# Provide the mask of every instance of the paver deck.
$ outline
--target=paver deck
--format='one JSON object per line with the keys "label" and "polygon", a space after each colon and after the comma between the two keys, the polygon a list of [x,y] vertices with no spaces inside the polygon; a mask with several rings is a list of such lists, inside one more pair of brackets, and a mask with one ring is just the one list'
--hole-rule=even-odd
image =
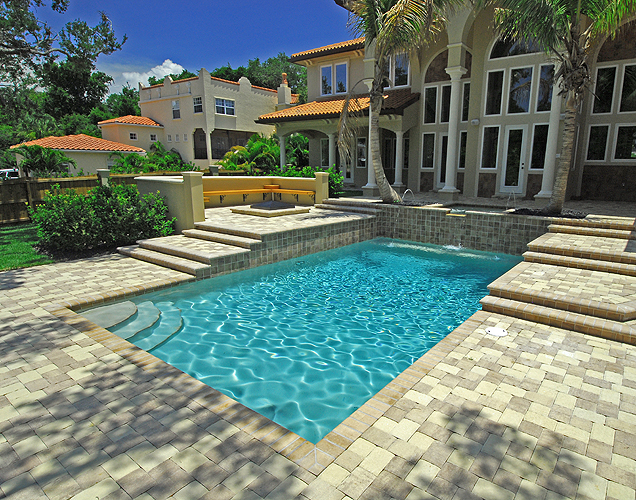
{"label": "paver deck", "polygon": [[[191,276],[117,255],[0,273],[0,494],[10,498],[51,498],[304,499],[483,499],[636,498],[636,346],[483,311],[478,312],[415,363],[316,448],[175,369],[99,329],[92,328],[73,313],[52,304],[74,305],[191,280]],[[506,328],[509,336],[493,338],[484,331],[489,325]],[[259,219],[258,224],[273,222],[272,232],[299,222]]]}

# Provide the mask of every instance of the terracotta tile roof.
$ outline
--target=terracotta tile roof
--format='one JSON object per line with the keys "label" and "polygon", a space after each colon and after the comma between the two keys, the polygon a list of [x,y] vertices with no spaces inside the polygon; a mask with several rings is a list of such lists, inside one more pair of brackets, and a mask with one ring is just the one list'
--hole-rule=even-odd
{"label": "terracotta tile roof", "polygon": [[[307,120],[325,118],[335,118],[339,116],[344,106],[345,97],[336,97],[294,106],[286,109],[260,116],[256,122],[259,123],[272,123]],[[420,99],[420,93],[413,93],[408,89],[390,90],[385,92],[385,99],[381,114],[403,114],[404,109]],[[365,114],[368,114],[369,98],[367,94],[361,94],[354,99]],[[355,104],[352,102],[349,109],[355,109]]]}
{"label": "terracotta tile roof", "polygon": [[355,39],[330,45],[292,54],[289,59],[292,62],[296,62],[313,58],[323,56],[356,50],[362,50],[365,46],[365,37]]}
{"label": "terracotta tile roof", "polygon": [[147,126],[162,127],[161,124],[151,119],[146,117],[130,115],[119,117],[98,122],[98,125],[113,124],[121,124],[142,125]]}
{"label": "terracotta tile roof", "polygon": [[291,104],[298,104],[300,96],[299,94],[292,94],[291,99]]}
{"label": "terracotta tile roof", "polygon": [[145,153],[145,151],[141,148],[90,136],[83,134],[77,135],[70,135],[58,137],[52,136],[36,140],[29,141],[17,145],[11,146],[11,149],[21,146],[25,146],[38,145],[47,148],[70,151],[102,151],[106,152],[115,151]]}
{"label": "terracotta tile roof", "polygon": [[[213,80],[225,83],[236,85],[240,85],[238,82],[232,81],[211,76],[210,78]],[[141,91],[142,90],[146,90],[165,86],[162,82],[151,86],[146,87],[142,87]],[[271,92],[277,92],[277,90],[253,85],[251,86],[254,88]],[[198,79],[198,77],[193,77],[174,81],[171,83],[178,83]]]}

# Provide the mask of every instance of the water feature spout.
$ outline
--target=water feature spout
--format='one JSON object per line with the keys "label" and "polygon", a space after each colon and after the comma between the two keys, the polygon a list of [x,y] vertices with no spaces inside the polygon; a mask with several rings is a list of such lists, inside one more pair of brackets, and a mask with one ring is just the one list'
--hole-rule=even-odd
{"label": "water feature spout", "polygon": [[406,195],[409,191],[412,197],[412,201],[416,200],[415,199],[414,194],[414,192],[409,188],[405,190],[402,197],[403,201],[406,201]]}

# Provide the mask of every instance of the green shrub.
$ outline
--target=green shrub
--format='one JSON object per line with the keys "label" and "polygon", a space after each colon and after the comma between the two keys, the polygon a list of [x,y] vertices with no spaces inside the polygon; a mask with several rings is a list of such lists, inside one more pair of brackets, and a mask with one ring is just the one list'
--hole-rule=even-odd
{"label": "green shrub", "polygon": [[280,167],[270,174],[275,176],[290,177],[296,177],[315,178],[315,172],[325,172],[329,173],[329,196],[332,197],[342,192],[342,190],[344,179],[339,170],[332,166],[328,168],[306,166],[301,168],[293,167],[288,168],[284,171],[280,171]]}
{"label": "green shrub", "polygon": [[115,163],[111,168],[111,173],[146,173],[158,171],[165,171],[174,172],[198,170],[194,164],[184,162],[178,152],[174,150],[167,150],[163,144],[159,142],[155,142],[150,148],[150,152],[144,156],[136,154],[123,154],[116,151],[109,156],[116,158]]}
{"label": "green shrub", "polygon": [[39,244],[45,250],[56,252],[80,252],[88,250],[131,244],[140,239],[171,235],[174,230],[174,219],[167,220],[167,207],[162,198],[154,194],[140,196],[135,185],[118,185],[100,186],[92,190],[85,197],[71,189],[63,191],[56,184],[45,197],[42,204],[34,210],[30,210],[32,220],[37,224]]}

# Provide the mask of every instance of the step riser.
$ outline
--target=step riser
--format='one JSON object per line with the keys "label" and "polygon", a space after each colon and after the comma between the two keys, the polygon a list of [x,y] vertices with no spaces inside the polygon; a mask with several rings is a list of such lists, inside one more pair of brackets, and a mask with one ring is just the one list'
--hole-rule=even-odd
{"label": "step riser", "polygon": [[565,267],[606,272],[636,277],[636,265],[612,262],[605,260],[597,260],[557,255],[538,252],[525,252],[523,255],[524,261],[528,262],[552,265],[556,265]]}
{"label": "step riser", "polygon": [[186,249],[176,247],[160,245],[142,240],[138,242],[140,247],[160,253],[182,258],[209,265],[212,260],[208,257]]}
{"label": "step riser", "polygon": [[634,315],[625,314],[618,311],[609,310],[600,308],[602,304],[591,301],[587,304],[575,304],[570,302],[566,299],[561,300],[550,297],[545,297],[534,295],[530,296],[505,290],[490,288],[490,295],[492,296],[525,303],[542,306],[543,307],[561,310],[614,321],[622,322],[634,319]]}
{"label": "step riser", "polygon": [[248,238],[256,240],[261,240],[261,236],[259,234],[248,231],[245,231],[231,228],[227,228],[218,226],[208,225],[204,223],[195,223],[195,228],[199,230],[206,231],[214,232],[237,236]]}
{"label": "step riser", "polygon": [[314,207],[329,210],[357,213],[368,215],[377,215],[379,211],[372,208],[357,207],[357,206],[318,204]]}
{"label": "step riser", "polygon": [[550,225],[548,229],[551,233],[574,234],[579,235],[594,236],[630,240],[636,239],[636,233],[629,231],[609,229],[590,228],[573,226],[554,225]]}
{"label": "step riser", "polygon": [[614,219],[612,220],[599,220],[592,218],[587,218],[585,219],[560,219],[558,225],[565,226],[572,226],[603,229],[625,231],[634,231],[636,228],[633,222],[626,222]]}
{"label": "step riser", "polygon": [[487,296],[480,301],[483,311],[504,315],[559,328],[636,345],[636,334],[629,325],[617,323],[612,321],[589,317],[582,314],[560,311],[539,306]]}
{"label": "step riser", "polygon": [[197,266],[190,266],[186,263],[177,262],[170,260],[169,256],[160,254],[154,255],[148,255],[142,252],[137,251],[137,247],[124,247],[118,249],[119,253],[139,260],[157,265],[195,276],[198,279],[206,278],[211,276],[211,266],[202,266],[199,262]]}
{"label": "step riser", "polygon": [[261,240],[256,240],[253,242],[243,241],[232,239],[231,235],[224,236],[221,234],[216,234],[210,231],[194,230],[185,230],[181,233],[187,237],[199,239],[212,242],[220,243],[232,246],[234,246],[251,250],[255,249],[262,245]]}

